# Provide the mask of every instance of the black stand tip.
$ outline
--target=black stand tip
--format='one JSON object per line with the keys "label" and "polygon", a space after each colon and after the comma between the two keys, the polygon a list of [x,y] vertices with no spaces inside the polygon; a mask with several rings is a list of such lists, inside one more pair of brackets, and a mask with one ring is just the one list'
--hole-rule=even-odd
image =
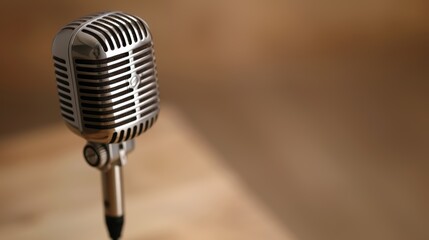
{"label": "black stand tip", "polygon": [[115,217],[107,216],[105,218],[106,223],[109,233],[110,237],[114,240],[118,240],[120,238],[122,229],[124,222],[124,216],[119,217]]}

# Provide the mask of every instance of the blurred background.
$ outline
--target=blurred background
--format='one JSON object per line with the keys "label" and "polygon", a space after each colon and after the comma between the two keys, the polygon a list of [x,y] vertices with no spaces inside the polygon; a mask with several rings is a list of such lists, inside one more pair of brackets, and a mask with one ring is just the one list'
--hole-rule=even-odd
{"label": "blurred background", "polygon": [[300,240],[365,239],[429,239],[429,162],[429,13],[429,2],[421,0],[352,0],[348,1],[236,0],[199,1],[195,0],[119,1],[18,1],[0,2],[2,36],[0,43],[2,51],[0,97],[0,135],[2,139],[34,129],[61,123],[50,49],[53,37],[62,26],[78,17],[103,10],[120,10],[143,17],[149,25],[155,40],[162,103],[178,108],[201,135],[205,137],[224,159],[226,165],[233,170],[283,224]]}

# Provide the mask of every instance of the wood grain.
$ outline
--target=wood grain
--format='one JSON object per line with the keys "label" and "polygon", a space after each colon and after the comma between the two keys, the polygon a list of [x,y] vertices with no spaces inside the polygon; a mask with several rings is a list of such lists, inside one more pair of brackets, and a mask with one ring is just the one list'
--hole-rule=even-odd
{"label": "wood grain", "polygon": [[[235,176],[223,166],[217,155],[174,109],[165,106],[158,121],[153,129],[136,140],[136,149],[129,156],[125,171],[126,223],[123,239],[150,239],[201,240],[256,239],[285,240],[293,239],[249,192],[243,187]],[[86,164],[81,153],[84,140],[72,135],[64,125],[57,125],[0,141],[0,155],[4,163],[0,171],[0,238],[9,240],[28,239],[108,239],[103,220],[99,172]]]}

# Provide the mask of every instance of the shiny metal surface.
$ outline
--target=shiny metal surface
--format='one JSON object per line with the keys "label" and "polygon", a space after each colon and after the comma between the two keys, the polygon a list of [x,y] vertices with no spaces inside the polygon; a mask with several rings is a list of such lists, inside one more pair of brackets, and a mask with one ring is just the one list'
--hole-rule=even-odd
{"label": "shiny metal surface", "polygon": [[62,28],[55,37],[52,48],[61,111],[64,121],[71,130],[91,142],[104,143],[117,143],[132,139],[151,127],[156,120],[159,112],[159,94],[156,68],[152,37],[146,23],[137,17],[119,12],[107,12],[84,17],[74,21]]}
{"label": "shiny metal surface", "polygon": [[88,143],[84,148],[84,157],[88,164],[94,167],[96,167],[100,168],[106,165],[108,158],[106,147],[100,144],[94,144]]}
{"label": "shiny metal surface", "polygon": [[[74,132],[88,141],[84,149],[84,156],[88,164],[101,170],[102,178],[104,204],[106,217],[119,217],[123,220],[124,210],[122,174],[122,167],[127,161],[127,153],[134,149],[134,138],[149,129],[156,120],[159,112],[159,95],[154,52],[152,38],[147,25],[144,21],[137,17],[119,12],[107,12],[84,17],[74,21],[62,28],[56,36],[53,43],[52,49],[61,113],[68,127]],[[106,222],[111,236],[116,239],[120,234],[123,222]]]}
{"label": "shiny metal surface", "polygon": [[113,144],[104,144],[89,142],[85,145],[83,152],[84,157],[88,164],[101,170],[106,171],[114,165],[118,165],[123,166],[126,164],[127,159],[126,155],[134,149],[135,144],[133,139],[121,143]]}
{"label": "shiny metal surface", "polygon": [[127,163],[127,153],[131,152],[134,148],[134,140],[130,140],[117,144],[103,144],[88,142],[84,148],[84,156],[88,164],[101,170],[102,179],[103,197],[104,207],[106,216],[115,217],[123,216],[124,212],[122,167]]}
{"label": "shiny metal surface", "polygon": [[103,188],[104,210],[106,216],[115,217],[119,217],[124,215],[124,206],[123,191],[122,170],[122,166],[116,164],[106,171],[101,171]]}

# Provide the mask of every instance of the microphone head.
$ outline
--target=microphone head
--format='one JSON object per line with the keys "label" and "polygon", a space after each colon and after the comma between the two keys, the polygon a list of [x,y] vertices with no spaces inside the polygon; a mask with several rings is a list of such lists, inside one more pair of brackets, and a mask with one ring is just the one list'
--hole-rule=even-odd
{"label": "microphone head", "polygon": [[58,32],[54,39],[52,49],[61,113],[66,125],[74,132],[91,142],[104,143],[118,143],[132,139],[151,127],[156,120],[159,112],[159,94],[154,52],[152,38],[147,25],[143,20],[135,16],[119,12],[107,12],[84,17],[69,23]]}

